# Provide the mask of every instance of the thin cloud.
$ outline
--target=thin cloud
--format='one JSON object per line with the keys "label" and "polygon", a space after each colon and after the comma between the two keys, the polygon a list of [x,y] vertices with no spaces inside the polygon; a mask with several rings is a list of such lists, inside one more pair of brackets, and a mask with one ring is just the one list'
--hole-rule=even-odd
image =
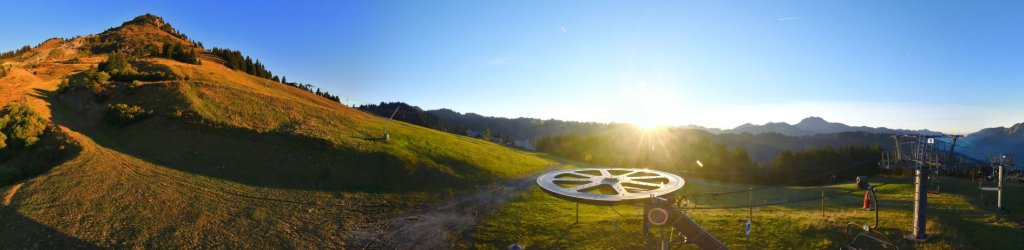
{"label": "thin cloud", "polygon": [[797,17],[783,17],[781,18],[776,19],[779,21],[785,21],[798,20],[801,18]]}
{"label": "thin cloud", "polygon": [[560,31],[564,33],[568,31],[567,30],[565,26],[561,26],[560,29]]}

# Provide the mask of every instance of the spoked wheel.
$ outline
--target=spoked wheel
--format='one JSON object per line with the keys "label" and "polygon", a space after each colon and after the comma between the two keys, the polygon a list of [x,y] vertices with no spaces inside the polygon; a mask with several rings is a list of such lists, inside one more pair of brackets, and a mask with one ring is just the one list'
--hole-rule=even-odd
{"label": "spoked wheel", "polygon": [[676,191],[684,185],[684,180],[676,175],[660,171],[644,169],[616,168],[586,168],[550,172],[538,177],[537,182],[544,190],[562,198],[583,202],[600,203],[614,203],[640,200],[654,196],[660,196]]}

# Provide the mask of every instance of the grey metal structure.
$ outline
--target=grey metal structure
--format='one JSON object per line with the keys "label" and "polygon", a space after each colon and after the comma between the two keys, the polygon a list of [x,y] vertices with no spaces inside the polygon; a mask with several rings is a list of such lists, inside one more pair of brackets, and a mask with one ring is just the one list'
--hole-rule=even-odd
{"label": "grey metal structure", "polygon": [[545,191],[569,200],[586,203],[618,203],[632,201],[640,201],[649,199],[653,196],[660,196],[671,193],[683,187],[684,181],[681,177],[660,171],[645,169],[615,168],[584,168],[549,172],[537,178],[537,182]]}
{"label": "grey metal structure", "polygon": [[926,166],[921,166],[916,170],[915,193],[913,224],[913,228],[911,238],[915,240],[923,241],[929,238],[926,233],[927,213],[927,197],[929,170]]}
{"label": "grey metal structure", "polygon": [[393,113],[385,123],[384,127],[383,128],[383,132],[382,139],[385,141],[389,140],[390,137],[388,133],[387,132],[387,128],[389,124],[395,115],[396,115],[400,108],[400,105],[398,108],[397,106],[395,110]]}
{"label": "grey metal structure", "polygon": [[667,242],[657,240],[651,236],[651,228],[656,227],[670,227],[682,234],[687,240],[703,249],[728,249],[728,247],[687,216],[686,213],[659,196],[667,195],[682,188],[685,182],[682,178],[676,175],[660,171],[645,169],[617,168],[585,168],[549,172],[538,177],[537,182],[543,189],[557,197],[577,202],[577,224],[578,222],[578,203],[615,204],[646,201],[644,208],[644,231],[646,249],[667,249]]}
{"label": "grey metal structure", "polygon": [[[652,227],[659,226],[671,226],[681,234],[686,237],[686,241],[696,245],[702,249],[729,249],[724,243],[720,241],[681,211],[664,200],[657,198],[653,198],[650,203],[645,206],[644,215],[645,223],[643,229],[644,235],[648,237]],[[646,242],[647,249],[668,249],[664,244],[655,244],[657,240],[647,237]]]}

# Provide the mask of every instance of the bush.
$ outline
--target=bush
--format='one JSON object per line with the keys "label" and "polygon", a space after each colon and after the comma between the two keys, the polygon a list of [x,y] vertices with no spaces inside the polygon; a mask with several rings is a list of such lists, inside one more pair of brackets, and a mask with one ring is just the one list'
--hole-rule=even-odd
{"label": "bush", "polygon": [[42,135],[46,127],[46,121],[32,110],[27,104],[19,103],[6,106],[0,112],[0,131],[2,134],[3,143],[0,143],[0,150],[10,147],[14,149],[25,148],[30,147],[36,143]]}
{"label": "bush", "polygon": [[142,86],[142,82],[137,80],[131,81],[133,82],[126,87],[130,90],[132,90],[138,88]]}
{"label": "bush", "polygon": [[108,72],[112,79],[120,81],[133,81],[137,80],[146,81],[154,81],[174,79],[178,77],[171,73],[167,73],[168,69],[145,64],[141,62],[141,68],[137,68],[132,64],[133,60],[125,53],[118,52],[114,52],[109,55],[107,60],[99,64],[99,70]]}
{"label": "bush", "polygon": [[107,121],[112,124],[119,126],[126,126],[151,116],[153,111],[148,111],[139,106],[120,103],[118,104],[108,105],[107,111],[105,115]]}
{"label": "bush", "polygon": [[81,88],[87,88],[95,94],[99,94],[105,91],[109,86],[109,82],[110,76],[107,72],[99,71],[93,68],[71,76],[63,80],[58,85],[57,91],[61,93]]}
{"label": "bush", "polygon": [[112,75],[128,74],[132,74],[136,73],[136,69],[131,65],[127,54],[119,52],[114,52],[109,54],[108,59],[98,65],[99,70],[108,72]]}

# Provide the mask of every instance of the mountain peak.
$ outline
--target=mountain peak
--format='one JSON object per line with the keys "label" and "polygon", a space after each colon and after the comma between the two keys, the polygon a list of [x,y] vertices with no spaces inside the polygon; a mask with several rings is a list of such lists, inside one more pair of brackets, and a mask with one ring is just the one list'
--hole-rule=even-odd
{"label": "mountain peak", "polygon": [[824,119],[820,117],[815,116],[811,116],[801,120],[798,124],[828,124],[829,122]]}
{"label": "mountain peak", "polygon": [[1020,123],[1018,123],[1006,129],[1007,134],[1013,135],[1019,133],[1024,133],[1024,122]]}
{"label": "mountain peak", "polygon": [[122,23],[122,26],[125,26],[134,24],[145,25],[147,24],[159,28],[167,24],[162,17],[154,15],[150,13],[146,13],[146,14],[136,17],[129,21]]}

